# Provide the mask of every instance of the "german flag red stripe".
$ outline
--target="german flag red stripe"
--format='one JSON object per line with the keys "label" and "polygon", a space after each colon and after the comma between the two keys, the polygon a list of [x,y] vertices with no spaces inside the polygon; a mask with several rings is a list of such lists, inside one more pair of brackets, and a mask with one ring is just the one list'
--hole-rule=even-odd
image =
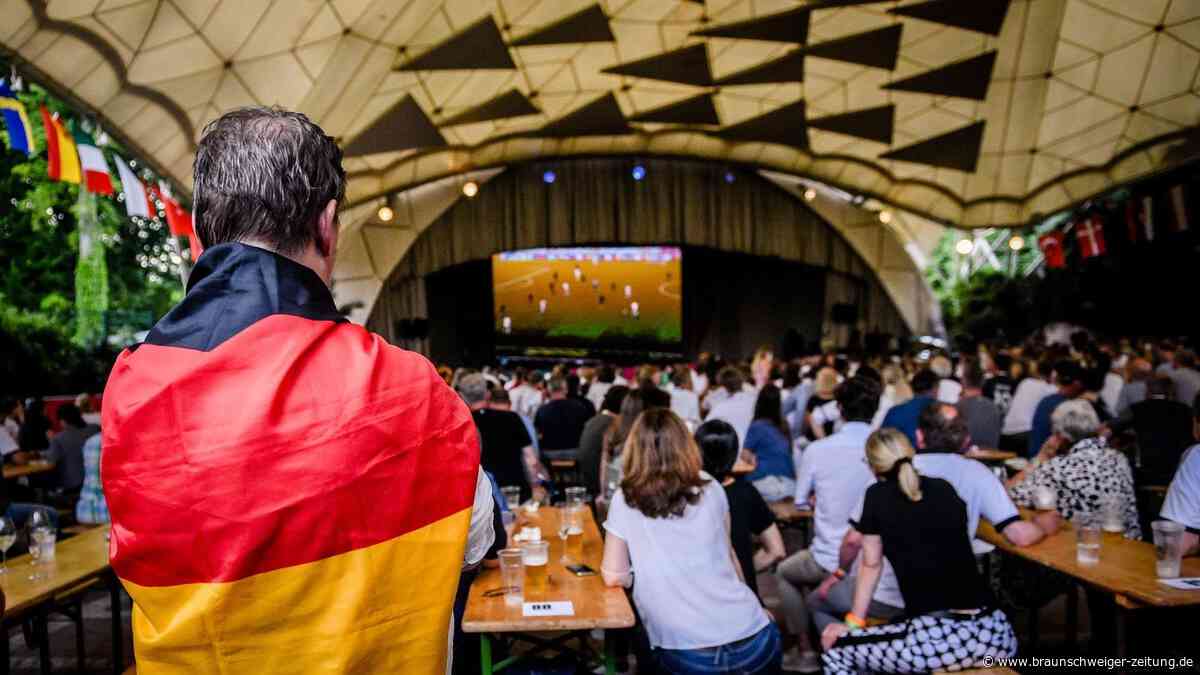
{"label": "german flag red stripe", "polygon": [[380,544],[471,508],[479,443],[468,411],[423,358],[391,347],[358,326],[317,321],[282,314],[266,317],[209,352],[147,344],[119,358],[105,393],[103,479],[113,519],[112,560],[119,577],[145,587],[232,581]]}

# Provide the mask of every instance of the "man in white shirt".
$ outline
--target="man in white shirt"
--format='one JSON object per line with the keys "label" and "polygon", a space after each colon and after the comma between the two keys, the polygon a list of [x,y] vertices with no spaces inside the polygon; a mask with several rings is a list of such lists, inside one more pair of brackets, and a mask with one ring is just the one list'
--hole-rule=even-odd
{"label": "man in white shirt", "polygon": [[722,401],[713,406],[707,419],[720,419],[733,426],[738,435],[739,441],[744,442],[748,430],[753,420],[754,407],[757,401],[757,392],[752,389],[746,390],[742,373],[735,367],[726,367],[721,370],[718,377],[722,390],[726,395]]}
{"label": "man in white shirt", "polygon": [[599,411],[602,407],[605,396],[613,384],[616,377],[616,372],[613,366],[605,364],[600,366],[596,372],[596,377],[589,387],[586,397],[588,401],[592,403],[595,409]]}
{"label": "man in white shirt", "polygon": [[[1037,375],[1030,375],[1019,383],[1005,417],[1001,431],[1002,437],[1019,437],[1002,442],[1001,447],[1024,447],[1023,437],[1030,432],[1037,406],[1043,398],[1056,392],[1058,387]],[[1049,372],[1049,365],[1039,365],[1039,371]]]}
{"label": "man in white shirt", "polygon": [[837,569],[840,543],[848,528],[851,511],[875,479],[865,461],[865,443],[871,432],[870,421],[878,405],[880,390],[879,383],[864,377],[855,377],[838,386],[835,396],[845,422],[840,430],[807,446],[800,462],[795,498],[797,506],[805,509],[814,503],[813,523],[814,533],[811,547],[794,554],[779,564],[776,575],[783,612],[787,620],[787,627],[796,639],[797,648],[785,654],[783,669],[814,673],[819,665],[809,639],[809,613],[803,595]]}
{"label": "man in white shirt", "polygon": [[[1022,520],[1003,483],[982,463],[962,456],[969,440],[968,428],[954,406],[937,402],[922,411],[917,432],[919,450],[913,464],[920,475],[947,480],[968,508],[967,534],[973,541],[981,517],[987,520],[1010,542],[1021,547],[1032,545],[1061,527],[1061,518],[1054,512],[1038,514],[1033,522]],[[844,583],[835,571],[808,598],[819,633],[830,623],[840,620],[852,605],[855,579],[862,536],[853,525],[861,515],[864,490],[850,517],[851,526],[847,530],[839,552],[839,571],[847,569]],[[871,618],[893,619],[903,613],[903,598],[893,571],[885,559],[884,569],[870,608]]]}
{"label": "man in white shirt", "polygon": [[948,357],[939,354],[931,359],[929,367],[940,379],[936,394],[937,400],[947,403],[953,404],[957,403],[963,386],[953,378],[954,374],[953,364]]}
{"label": "man in white shirt", "polygon": [[670,391],[671,401],[671,410],[685,422],[691,430],[695,430],[701,423],[701,416],[699,398],[693,389],[692,371],[686,365],[675,369],[672,374]]}
{"label": "man in white shirt", "polygon": [[[1194,445],[1185,452],[1169,488],[1160,513],[1161,517],[1178,523],[1186,528],[1183,547],[1185,556],[1200,555],[1200,449],[1200,445]],[[1194,408],[1194,432],[1200,439],[1200,404]],[[1193,401],[1194,405],[1200,401]]]}
{"label": "man in white shirt", "polygon": [[519,415],[532,419],[543,402],[543,395],[541,390],[542,382],[542,375],[538,370],[527,376],[523,369],[518,369],[516,373],[518,384],[509,391],[509,398],[512,404],[512,410]]}

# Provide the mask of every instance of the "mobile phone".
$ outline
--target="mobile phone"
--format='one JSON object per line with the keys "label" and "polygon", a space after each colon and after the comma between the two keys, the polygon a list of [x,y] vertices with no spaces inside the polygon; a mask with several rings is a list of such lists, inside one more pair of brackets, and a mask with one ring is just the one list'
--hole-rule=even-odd
{"label": "mobile phone", "polygon": [[573,564],[571,565],[566,565],[565,568],[577,577],[589,576],[593,576],[597,574],[595,570],[584,564]]}

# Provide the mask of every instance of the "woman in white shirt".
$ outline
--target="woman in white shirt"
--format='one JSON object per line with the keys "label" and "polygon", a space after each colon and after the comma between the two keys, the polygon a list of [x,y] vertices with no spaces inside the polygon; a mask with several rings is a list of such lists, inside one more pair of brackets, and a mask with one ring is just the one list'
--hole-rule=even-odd
{"label": "woman in white shirt", "polygon": [[779,631],[745,582],[731,544],[728,500],[719,483],[701,471],[701,455],[682,421],[668,409],[647,409],[636,421],[624,449],[625,469],[619,492],[615,493],[605,526],[607,533],[602,569],[606,585],[631,587],[654,654],[664,670],[671,673],[779,673],[782,654]]}

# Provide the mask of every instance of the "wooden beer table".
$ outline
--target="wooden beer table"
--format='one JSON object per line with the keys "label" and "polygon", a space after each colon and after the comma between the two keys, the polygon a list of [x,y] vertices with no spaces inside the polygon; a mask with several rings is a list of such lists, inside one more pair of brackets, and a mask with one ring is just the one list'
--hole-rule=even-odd
{"label": "wooden beer table", "polygon": [[[1113,595],[1118,609],[1117,632],[1118,656],[1126,655],[1127,614],[1131,611],[1148,608],[1168,608],[1200,605],[1200,590],[1179,590],[1159,582],[1156,573],[1156,548],[1148,542],[1125,539],[1121,534],[1103,533],[1099,563],[1082,565],[1076,559],[1076,535],[1073,526],[1068,521],[1060,531],[1031,546],[1017,547],[1010,543],[986,521],[980,521],[977,536],[1007,553],[1045,566],[1067,575],[1083,583]],[[1200,557],[1183,558],[1180,577],[1200,577]],[[1022,516],[1028,519],[1033,512],[1021,508]]]}
{"label": "wooden beer table", "polygon": [[24,464],[8,464],[3,467],[3,479],[8,480],[17,479],[17,478],[49,472],[54,470],[55,464],[51,462],[41,460],[37,460]]}
{"label": "wooden beer table", "polygon": [[[591,654],[586,642],[589,632],[594,629],[615,629],[632,627],[636,621],[624,589],[606,587],[599,573],[603,554],[603,541],[590,509],[584,509],[583,562],[597,572],[596,576],[576,577],[565,569],[561,560],[565,543],[558,535],[560,515],[557,507],[543,507],[534,513],[523,513],[524,524],[540,527],[543,539],[550,542],[548,568],[549,579],[546,593],[535,596],[526,594],[525,601],[571,601],[574,616],[524,617],[522,607],[508,607],[502,594],[488,593],[503,588],[500,569],[484,568],[471,586],[462,622],[464,632],[481,634],[481,661],[483,675],[489,675],[519,661],[524,655],[511,656],[495,664],[492,658],[492,638],[499,635],[533,644],[536,651],[572,651],[565,643],[576,638],[582,643],[576,653]],[[610,675],[616,671],[611,643],[606,631],[603,660],[605,671]]]}
{"label": "wooden beer table", "polygon": [[987,448],[975,448],[963,454],[965,457],[987,463],[1002,463],[1006,461],[1017,457],[1017,453],[1003,450]]}

